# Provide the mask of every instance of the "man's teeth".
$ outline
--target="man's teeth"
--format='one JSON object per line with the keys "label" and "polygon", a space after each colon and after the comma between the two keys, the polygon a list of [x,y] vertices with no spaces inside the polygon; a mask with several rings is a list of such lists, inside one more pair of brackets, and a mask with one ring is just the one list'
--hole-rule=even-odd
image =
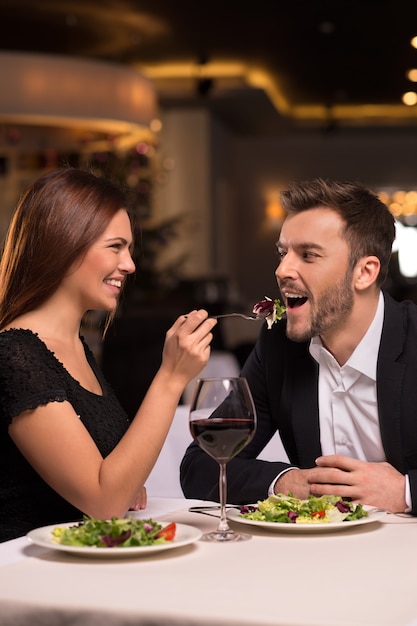
{"label": "man's teeth", "polygon": [[284,295],[287,301],[287,305],[289,309],[292,309],[300,307],[308,300],[308,298],[299,294],[289,292],[285,292]]}
{"label": "man's teeth", "polygon": [[110,285],[113,286],[120,288],[122,283],[121,282],[120,280],[110,279],[112,280],[106,280],[105,282]]}

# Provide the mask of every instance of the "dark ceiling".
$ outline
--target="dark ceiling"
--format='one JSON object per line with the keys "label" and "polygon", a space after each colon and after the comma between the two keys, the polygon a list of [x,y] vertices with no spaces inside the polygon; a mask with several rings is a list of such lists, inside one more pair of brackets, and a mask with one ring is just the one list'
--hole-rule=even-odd
{"label": "dark ceiling", "polygon": [[[155,80],[162,106],[207,106],[238,133],[275,133],[284,129],[318,125],[329,128],[334,124],[391,126],[417,124],[417,107],[406,107],[401,100],[403,93],[414,89],[405,72],[417,65],[417,51],[409,42],[417,33],[417,0],[397,0],[396,4],[362,0],[260,0],[250,2],[227,0],[202,2],[175,0],[0,0],[0,48],[4,51],[28,51],[71,55],[115,61],[143,68],[153,74],[158,67],[171,67],[175,63],[194,68],[188,77],[161,72]],[[215,67],[226,62],[241,63],[245,75],[222,77]],[[254,69],[268,82],[265,88],[253,75]]]}

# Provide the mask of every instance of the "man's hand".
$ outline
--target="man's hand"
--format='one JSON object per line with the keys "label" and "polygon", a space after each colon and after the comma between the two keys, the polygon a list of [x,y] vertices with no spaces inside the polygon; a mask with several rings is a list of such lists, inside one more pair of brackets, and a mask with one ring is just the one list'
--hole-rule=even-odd
{"label": "man's hand", "polygon": [[316,467],[308,470],[309,489],[311,494],[316,496],[323,495],[335,495],[347,498],[351,498],[353,502],[358,502],[388,510],[394,513],[404,512],[407,507],[405,499],[405,477],[387,462],[366,462],[340,455],[329,455],[316,458]]}
{"label": "man's hand", "polygon": [[291,469],[282,474],[276,482],[274,486],[274,493],[277,494],[279,493],[287,495],[291,492],[294,497],[301,499],[307,499],[310,494],[310,483],[308,478],[310,470]]}
{"label": "man's hand", "polygon": [[395,513],[404,512],[407,507],[405,499],[405,477],[391,465],[385,462],[374,463],[357,460],[341,455],[329,455],[316,458],[316,467],[304,470],[296,469],[289,470],[279,478],[274,487],[274,493],[280,493],[287,494],[291,492],[293,496],[302,499],[306,499],[311,495],[317,496],[326,495],[333,495],[350,499],[355,503],[360,503],[384,509]]}

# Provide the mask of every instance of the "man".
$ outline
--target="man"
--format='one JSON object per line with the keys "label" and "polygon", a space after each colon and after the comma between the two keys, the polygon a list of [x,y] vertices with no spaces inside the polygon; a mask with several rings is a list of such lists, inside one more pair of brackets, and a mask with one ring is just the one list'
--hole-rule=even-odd
{"label": "man", "polygon": [[[254,502],[273,493],[291,493],[303,499],[310,495],[333,494],[395,512],[407,511],[417,515],[417,306],[409,301],[398,303],[380,289],[387,273],[395,232],[394,219],[386,206],[371,192],[360,185],[318,179],[296,185],[281,194],[282,204],[287,213],[277,246],[280,262],[275,275],[287,310],[286,319],[277,323],[269,330],[264,324],[255,347],[244,366],[241,375],[247,378],[256,404],[258,419],[257,431],[251,443],[228,464],[228,500],[236,504]],[[218,499],[218,464],[194,443],[189,446],[181,465],[181,483],[185,496],[191,498]],[[262,461],[256,458],[278,429],[290,463]]]}

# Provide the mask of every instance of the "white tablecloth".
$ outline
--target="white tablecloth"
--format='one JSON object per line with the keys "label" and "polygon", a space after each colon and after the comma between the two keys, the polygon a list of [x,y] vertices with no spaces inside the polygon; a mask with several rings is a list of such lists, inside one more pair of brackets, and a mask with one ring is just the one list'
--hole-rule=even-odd
{"label": "white tablecloth", "polygon": [[[24,538],[0,545],[0,626],[66,625],[135,626],[304,626],[415,626],[417,617],[416,586],[417,539],[417,519],[386,515],[384,522],[349,528],[339,532],[307,534],[273,532],[253,527],[251,541],[219,545],[198,541],[192,545],[140,558],[110,559],[82,558],[29,545]],[[148,510],[141,515],[194,525],[205,531],[216,527],[217,520],[208,516],[188,512],[188,506],[195,503],[182,500],[151,499]]]}

